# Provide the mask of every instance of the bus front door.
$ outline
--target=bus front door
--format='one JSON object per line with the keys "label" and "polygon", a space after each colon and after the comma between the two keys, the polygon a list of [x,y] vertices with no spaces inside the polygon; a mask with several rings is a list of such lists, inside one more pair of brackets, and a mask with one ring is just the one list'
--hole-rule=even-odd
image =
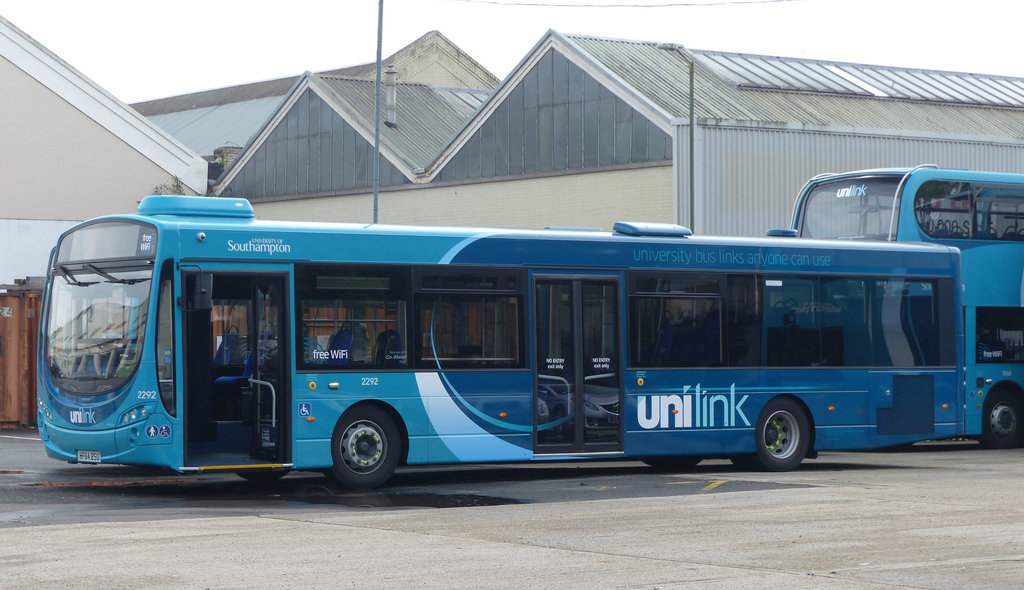
{"label": "bus front door", "polygon": [[288,460],[286,408],[288,392],[287,365],[288,321],[284,275],[204,271],[185,273],[183,304],[185,365],[184,402],[187,438],[185,465],[203,470],[210,469],[284,467]]}
{"label": "bus front door", "polygon": [[572,278],[545,278],[536,279],[534,297],[535,343],[535,451],[540,454],[616,452],[622,449],[622,424],[621,415],[622,395],[619,329],[618,280],[600,277]]}

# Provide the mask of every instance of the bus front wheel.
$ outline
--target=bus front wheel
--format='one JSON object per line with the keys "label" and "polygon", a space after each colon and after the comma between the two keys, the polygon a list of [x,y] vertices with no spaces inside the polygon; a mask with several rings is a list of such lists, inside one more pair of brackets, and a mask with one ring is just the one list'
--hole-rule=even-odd
{"label": "bus front wheel", "polygon": [[796,468],[807,454],[811,438],[809,422],[806,412],[800,404],[790,398],[777,398],[769,401],[760,413],[755,432],[756,462],[764,469],[770,471],[788,471]]}
{"label": "bus front wheel", "polygon": [[1022,436],[1021,425],[1021,407],[1020,400],[1010,392],[1002,391],[997,391],[989,394],[984,404],[981,442],[986,447],[994,449],[1012,448],[1019,445]]}
{"label": "bus front wheel", "polygon": [[379,487],[389,480],[399,463],[402,445],[398,428],[390,415],[382,409],[370,405],[350,409],[338,421],[332,437],[332,454],[333,464],[330,473],[339,485],[352,489],[370,489]]}

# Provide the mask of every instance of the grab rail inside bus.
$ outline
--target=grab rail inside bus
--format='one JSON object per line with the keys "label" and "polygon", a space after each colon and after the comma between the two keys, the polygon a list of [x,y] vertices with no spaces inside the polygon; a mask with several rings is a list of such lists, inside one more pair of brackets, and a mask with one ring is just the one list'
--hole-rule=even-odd
{"label": "grab rail inside bus", "polygon": [[[271,397],[272,398],[271,402],[271,427],[276,429],[276,391],[272,383],[250,377],[248,380],[250,384],[266,386],[270,389]],[[257,389],[257,407],[261,390]]]}

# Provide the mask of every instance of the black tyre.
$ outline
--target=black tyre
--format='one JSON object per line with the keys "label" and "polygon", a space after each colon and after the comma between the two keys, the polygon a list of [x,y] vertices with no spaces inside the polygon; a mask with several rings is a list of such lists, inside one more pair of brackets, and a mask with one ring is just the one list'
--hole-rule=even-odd
{"label": "black tyre", "polygon": [[1022,440],[1021,419],[1021,404],[1019,398],[1006,391],[998,391],[990,393],[984,404],[982,419],[982,435],[979,440],[986,448],[999,449],[1012,448],[1018,446]]}
{"label": "black tyre", "polygon": [[806,412],[800,404],[790,398],[777,398],[770,401],[760,413],[755,432],[756,462],[767,471],[788,471],[796,468],[807,454],[811,437],[809,422]]}
{"label": "black tyre", "polygon": [[691,469],[701,462],[704,457],[696,456],[658,456],[654,457],[647,457],[640,459],[643,463],[658,471],[683,471]]}
{"label": "black tyre", "polygon": [[329,473],[340,486],[353,489],[369,489],[379,487],[388,481],[399,464],[403,446],[398,428],[391,416],[386,412],[373,406],[361,406],[348,410],[337,423],[332,438],[332,453],[333,465]]}

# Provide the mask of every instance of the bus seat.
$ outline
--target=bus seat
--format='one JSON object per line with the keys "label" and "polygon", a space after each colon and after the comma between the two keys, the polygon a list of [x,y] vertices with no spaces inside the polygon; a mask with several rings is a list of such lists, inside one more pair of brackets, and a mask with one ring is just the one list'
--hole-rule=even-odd
{"label": "bus seat", "polygon": [[348,364],[349,357],[351,350],[353,335],[351,331],[347,329],[342,329],[333,336],[328,347],[328,356],[325,364],[336,366],[344,366]]}
{"label": "bus seat", "polygon": [[374,356],[374,363],[376,367],[394,367],[403,365],[404,355],[401,354],[402,350],[401,338],[397,331],[393,329],[388,329],[377,335]]}
{"label": "bus seat", "polygon": [[250,350],[244,362],[244,366],[242,374],[238,376],[224,376],[218,377],[214,380],[215,384],[229,386],[242,385],[248,382],[249,378],[254,374],[254,367],[255,363],[253,359],[254,355],[254,351]]}

